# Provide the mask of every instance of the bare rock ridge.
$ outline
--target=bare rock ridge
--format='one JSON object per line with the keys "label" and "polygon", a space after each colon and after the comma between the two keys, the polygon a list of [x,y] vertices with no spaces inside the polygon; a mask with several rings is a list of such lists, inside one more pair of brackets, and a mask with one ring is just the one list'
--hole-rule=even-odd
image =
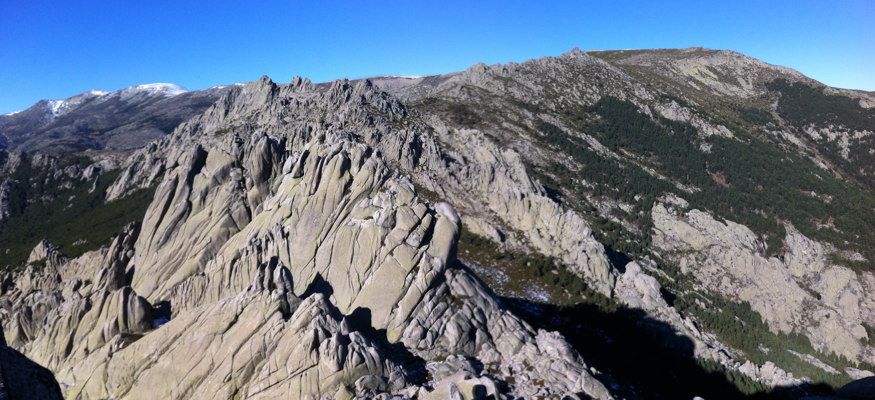
{"label": "bare rock ridge", "polygon": [[[209,398],[384,399],[645,398],[666,394],[618,375],[616,364],[582,357],[587,349],[567,335],[589,328],[610,343],[589,321],[549,315],[540,306],[574,307],[599,302],[642,312],[659,335],[680,337],[691,344],[690,356],[757,388],[789,387],[804,394],[810,384],[824,378],[833,388],[872,374],[875,301],[867,221],[874,221],[865,158],[875,152],[869,140],[872,94],[825,88],[797,72],[729,52],[695,48],[677,50],[580,52],[504,65],[476,65],[462,72],[430,77],[392,77],[314,84],[300,77],[278,85],[265,76],[254,82],[195,93],[162,86],[77,96],[46,111],[46,104],[0,119],[0,139],[10,147],[37,153],[0,152],[0,222],[50,198],[75,200],[63,190],[88,186],[96,204],[120,204],[147,189],[149,206],[96,251],[64,255],[72,247],[39,241],[24,262],[0,275],[0,319],[4,343],[54,372],[66,399]],[[137,110],[85,136],[68,135],[71,120],[113,112],[124,103]],[[755,329],[742,315],[729,318],[719,304],[749,307],[761,344],[725,336],[725,331]],[[797,93],[820,98],[823,120],[798,116]],[[551,290],[535,293],[505,290],[509,279],[537,281]],[[84,161],[55,154],[86,149],[121,149],[130,156],[90,151]],[[509,303],[520,299],[534,311],[511,313]],[[27,198],[28,184],[52,188]],[[21,176],[25,167],[39,174],[35,179]],[[735,157],[755,167],[736,169]],[[493,260],[488,275],[477,262]]]}

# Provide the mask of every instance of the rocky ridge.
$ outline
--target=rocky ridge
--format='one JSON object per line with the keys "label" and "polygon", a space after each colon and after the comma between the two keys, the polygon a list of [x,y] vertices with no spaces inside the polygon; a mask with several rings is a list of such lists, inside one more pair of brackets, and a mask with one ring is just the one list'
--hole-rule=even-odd
{"label": "rocky ridge", "polygon": [[[59,265],[51,260],[39,276],[55,278],[32,284],[16,275],[7,297],[13,300],[9,329],[34,358],[55,369],[69,396],[83,398],[154,396],[155,387],[166,387],[166,396],[271,396],[272,392],[305,399],[335,392],[364,397],[383,392],[412,395],[426,388],[420,370],[441,367],[441,385],[462,390],[484,385],[497,394],[508,392],[526,396],[582,392],[601,399],[611,395],[592,377],[579,356],[557,335],[535,330],[500,307],[489,290],[465,269],[455,265],[453,253],[461,219],[447,203],[422,203],[410,179],[391,172],[390,165],[414,166],[439,155],[406,143],[413,132],[395,131],[385,122],[372,119],[404,117],[404,107],[365,84],[338,83],[322,91],[301,80],[280,88],[266,78],[231,91],[200,118],[182,125],[177,132],[154,145],[167,151],[138,152],[128,173],[119,177],[119,191],[155,176],[149,155],[168,154],[160,162],[163,177],[140,230],[120,235],[110,248]],[[210,344],[190,345],[212,336],[223,346],[208,364],[174,349],[190,348],[200,352]],[[147,305],[168,302],[174,311],[170,321],[149,334],[153,320]],[[459,369],[439,360],[453,354],[484,367]],[[319,115],[320,107],[336,107],[335,121],[311,120],[306,114]],[[368,115],[365,106],[376,107],[384,115]],[[376,148],[367,144],[368,136],[382,139]],[[45,318],[26,318],[45,309]],[[400,345],[404,351],[393,357],[391,349]],[[73,342],[73,349],[49,350]],[[43,244],[34,257],[51,251]],[[176,368],[193,374],[169,374]],[[156,361],[142,364],[143,356]]]}
{"label": "rocky ridge", "polygon": [[[724,96],[753,101],[769,93],[775,79],[815,85],[800,74],[728,52],[689,49],[679,58],[655,52],[599,54],[575,50],[558,57],[494,66],[476,65],[463,72],[432,77],[391,77],[314,85],[300,77],[283,86],[264,78],[224,90],[213,104],[165,136],[132,154],[105,194],[106,201],[124,199],[139,188],[156,188],[141,224],[128,225],[106,248],[69,260],[47,241],[34,248],[26,269],[4,275],[0,307],[10,344],[55,371],[69,398],[153,397],[157,387],[164,398],[217,397],[369,398],[374,397],[460,398],[557,396],[574,393],[610,399],[604,380],[560,334],[538,329],[506,310],[503,301],[454,256],[461,229],[491,241],[497,248],[543,255],[574,274],[592,291],[626,307],[639,310],[692,341],[696,358],[711,360],[769,386],[802,386],[808,380],[769,361],[757,364],[702,326],[700,317],[675,307],[666,292],[693,297],[698,293],[749,303],[775,333],[804,334],[820,352],[873,362],[866,327],[872,324],[871,274],[836,265],[834,256],[851,253],[825,241],[812,239],[787,223],[783,254],[769,258],[764,236],[692,202],[704,186],[674,177],[658,161],[612,145],[592,125],[608,118],[597,111],[606,98],[634,107],[636,113],[666,126],[690,125],[694,147],[706,155],[723,142],[751,140],[732,122],[708,111],[705,99]],[[617,171],[635,169],[670,186],[675,194],[648,204],[648,194],[629,196],[596,190],[603,183],[583,174],[596,162],[560,151],[578,146],[618,165]],[[626,254],[592,225],[601,218],[617,224],[633,239],[653,247]],[[666,285],[685,276],[694,278],[694,291]],[[831,374],[836,369],[808,354],[794,353]],[[96,176],[91,166],[71,172],[71,177]],[[666,271],[664,261],[679,264],[682,277]],[[840,176],[843,167],[811,153]],[[731,186],[720,173],[708,171],[716,184]],[[697,93],[665,89],[667,80]],[[543,142],[565,135],[567,142]],[[4,164],[15,169],[15,154]]]}
{"label": "rocky ridge", "polygon": [[[620,165],[617,171],[636,169],[676,187],[675,196],[698,198],[702,183],[689,185],[665,172],[660,153],[634,154],[627,145],[610,146],[611,139],[597,132],[606,115],[598,105],[608,97],[659,124],[674,126],[662,119],[687,124],[696,135],[691,140],[702,154],[712,153],[717,146],[733,147],[732,141],[754,143],[777,134],[779,142],[787,139],[814,164],[841,177],[856,176],[867,168],[845,167],[829,154],[827,142],[844,143],[840,154],[846,161],[863,160],[863,156],[849,156],[847,149],[872,154],[867,132],[875,127],[867,115],[871,93],[831,89],[787,68],[770,65],[734,52],[694,49],[599,52],[572,51],[561,56],[493,66],[478,64],[459,74],[420,79],[420,84],[382,84],[386,89],[455,127],[475,128],[489,142],[497,142],[521,155],[521,164],[570,209],[578,212],[595,208],[597,216],[615,222],[629,232],[624,242],[653,240],[653,249],[633,250],[638,263],[649,266],[651,257],[664,255],[668,262],[682,264],[681,274],[689,274],[702,283],[695,290],[719,294],[737,302],[750,302],[774,332],[805,334],[817,350],[871,363],[867,311],[871,306],[865,288],[870,276],[836,264],[836,257],[865,263],[868,257],[847,249],[847,242],[816,240],[787,224],[783,260],[775,273],[757,274],[760,269],[774,270],[767,259],[766,237],[747,228],[745,240],[719,242],[723,235],[697,225],[684,234],[715,238],[704,240],[716,245],[712,254],[703,243],[687,244],[685,236],[665,236],[662,224],[669,223],[644,193],[623,198],[623,184],[605,185],[597,179],[618,180],[585,173],[594,162],[591,155],[562,150],[580,146]],[[611,289],[615,299],[630,306],[639,307],[694,339],[697,355],[716,360],[770,385],[797,385],[800,380],[771,365],[768,375],[742,367],[745,356],[724,345],[695,327],[695,321],[658,302],[661,288],[652,277],[621,276],[622,287]],[[849,122],[825,126],[824,140],[807,141],[804,125],[795,123],[792,107],[804,107],[804,103],[790,104],[802,93],[826,115],[842,115]],[[505,230],[496,231],[469,218],[471,231],[505,245],[521,245],[501,238]],[[778,301],[789,292],[770,293],[774,278],[789,284],[800,296],[791,296],[792,311]],[[709,170],[710,180],[730,188],[721,175]],[[775,323],[783,318],[811,318],[784,325]],[[646,273],[660,278],[666,272],[650,267]],[[812,191],[810,195],[827,203],[834,199]],[[814,219],[820,230],[839,229]],[[860,242],[850,247],[865,250],[867,244]],[[623,270],[625,261],[613,265],[614,270]],[[745,276],[726,283],[726,276]],[[796,263],[790,274],[781,271]],[[640,224],[642,217],[654,225]],[[729,353],[741,361],[727,360]],[[770,190],[758,185],[754,191]],[[704,270],[717,271],[709,277]],[[727,256],[738,252],[745,257]]]}

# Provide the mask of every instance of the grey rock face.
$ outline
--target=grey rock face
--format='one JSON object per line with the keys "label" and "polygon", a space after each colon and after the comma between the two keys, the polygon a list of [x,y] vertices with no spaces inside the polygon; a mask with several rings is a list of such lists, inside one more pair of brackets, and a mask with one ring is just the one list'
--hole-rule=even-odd
{"label": "grey rock face", "polygon": [[[320,90],[303,81],[280,87],[265,78],[232,90],[203,115],[182,125],[174,134],[137,153],[115,186],[121,194],[163,169],[161,182],[139,230],[128,226],[107,249],[54,266],[55,276],[83,280],[78,287],[64,287],[54,280],[54,304],[38,333],[18,340],[27,353],[53,367],[73,398],[129,397],[193,398],[242,396],[268,398],[295,392],[297,398],[317,398],[325,394],[367,398],[382,395],[408,396],[429,388],[416,373],[415,363],[451,356],[468,357],[480,363],[507,367],[499,378],[476,373],[453,384],[458,393],[470,393],[470,385],[486,385],[497,393],[496,378],[516,382],[501,391],[526,396],[586,393],[597,398],[612,398],[603,385],[589,374],[586,364],[559,334],[535,330],[502,308],[486,287],[453,261],[462,218],[448,203],[426,203],[419,197],[410,178],[394,172],[393,166],[425,166],[430,157],[442,169],[436,142],[424,143],[407,130],[394,130],[390,122],[405,118],[405,107],[365,83],[351,85],[342,81]],[[170,303],[173,318],[152,332],[151,303]],[[32,308],[41,303],[21,291],[35,286],[22,281],[14,294]],[[330,107],[331,122],[310,119]],[[380,114],[369,114],[367,105],[379,108]]]}
{"label": "grey rock face", "polygon": [[[86,355],[126,335],[140,335],[152,328],[152,306],[129,287],[124,285],[124,273],[110,273],[119,268],[117,264],[120,260],[105,250],[89,253],[72,261],[62,257],[56,257],[37,269],[31,266],[22,271],[11,274],[9,278],[10,284],[4,296],[5,300],[3,326],[8,335],[8,343],[44,365],[58,372],[63,365],[73,364]],[[57,253],[50,244],[43,242],[35,248],[33,254],[38,258]],[[128,227],[110,246],[114,249],[120,249],[130,237],[132,227]]]}
{"label": "grey rock face", "polygon": [[870,361],[868,352],[859,341],[866,338],[863,310],[871,303],[871,291],[862,289],[870,273],[858,274],[847,268],[828,263],[829,246],[810,240],[789,226],[786,242],[788,250],[783,259],[764,257],[760,251],[756,236],[747,227],[728,221],[724,223],[699,210],[673,209],[662,204],[656,204],[653,209],[654,231],[654,245],[660,252],[678,261],[683,271],[691,273],[707,288],[723,295],[749,302],[754,310],[760,313],[773,331],[805,333],[819,349],[855,359],[862,357]]}

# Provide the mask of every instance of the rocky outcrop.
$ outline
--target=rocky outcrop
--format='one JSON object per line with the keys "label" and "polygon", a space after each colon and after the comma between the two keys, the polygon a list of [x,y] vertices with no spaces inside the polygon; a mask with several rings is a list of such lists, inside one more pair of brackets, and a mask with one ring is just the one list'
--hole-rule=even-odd
{"label": "rocky outcrop", "polygon": [[[772,387],[789,387],[801,385],[804,381],[797,378],[770,362],[760,366],[738,356],[739,352],[721,343],[718,337],[700,329],[691,317],[684,318],[676,309],[668,304],[663,296],[661,286],[656,278],[644,271],[656,271],[651,267],[644,269],[642,265],[649,265],[648,261],[630,262],[616,284],[615,299],[628,307],[643,310],[650,317],[665,324],[651,323],[650,332],[669,338],[680,334],[684,343],[688,340],[692,343],[694,356],[701,359],[711,360],[743,374],[754,380]],[[669,341],[666,346],[677,346]]]}
{"label": "rocky outcrop", "polygon": [[127,267],[134,253],[134,246],[139,233],[139,223],[131,223],[124,227],[120,234],[113,240],[99,264],[104,267],[99,269],[92,279],[92,285],[97,290],[114,291],[128,285],[127,271]]}
{"label": "rocky outcrop", "polygon": [[502,233],[508,237],[519,241],[540,253],[555,257],[586,280],[599,292],[609,296],[613,288],[617,274],[606,257],[604,247],[594,239],[589,225],[580,214],[563,207],[548,197],[541,187],[529,177],[522,158],[513,150],[503,149],[491,142],[480,132],[473,130],[454,131],[445,126],[438,125],[435,129],[440,142],[447,143],[444,152],[456,162],[449,165],[435,168],[426,176],[414,176],[422,186],[446,196],[447,200],[460,207],[464,214],[473,219],[493,221],[495,225],[506,226]]}
{"label": "rocky outcrop", "polygon": [[42,263],[55,268],[61,265],[67,261],[65,257],[58,251],[58,249],[49,242],[44,239],[43,238],[31,252],[26,262],[28,264]]}
{"label": "rocky outcrop", "polygon": [[720,222],[701,210],[686,210],[681,206],[672,207],[659,203],[653,207],[654,234],[653,244],[660,253],[678,262],[683,272],[692,274],[700,281],[704,288],[735,300],[749,302],[754,310],[760,313],[774,332],[800,332],[809,337],[813,345],[821,351],[831,352],[853,359],[863,358],[871,361],[871,351],[860,342],[867,337],[862,323],[869,317],[862,312],[867,305],[872,303],[871,292],[864,289],[869,273],[864,273],[862,280],[853,270],[830,263],[827,257],[833,250],[828,246],[807,238],[788,225],[785,241],[786,253],[781,259],[763,256],[763,248],[757,236],[748,228],[730,221]]}
{"label": "rocky outcrop", "polygon": [[152,328],[151,305],[132,291],[128,286],[113,292],[97,291],[87,297],[75,295],[62,303],[46,315],[46,323],[33,341],[21,347],[26,353],[39,362],[56,371],[62,371],[64,366],[69,365],[100,349],[118,337],[141,334]]}
{"label": "rocky outcrop", "polygon": [[[58,262],[49,262],[38,269],[32,266],[9,277],[10,285],[4,297],[4,329],[8,333],[8,343],[43,365],[58,371],[119,338],[128,335],[140,335],[152,328],[152,306],[125,284],[124,261],[134,227],[129,225],[114,241],[110,247],[113,251],[92,252],[71,261],[57,256]],[[43,253],[53,255],[51,245],[44,242],[38,245],[33,252],[39,258]]]}
{"label": "rocky outcrop", "polygon": [[623,274],[618,279],[614,295],[616,300],[630,308],[644,310],[652,319],[665,323],[664,328],[672,332],[660,332],[666,336],[678,332],[693,341],[694,353],[697,357],[709,359],[725,363],[729,361],[724,352],[720,352],[722,346],[713,338],[706,335],[698,330],[692,320],[683,318],[678,311],[668,304],[661,293],[661,286],[656,278],[648,274],[641,264],[647,265],[646,261],[628,263]]}
{"label": "rocky outcrop", "polygon": [[[557,334],[537,330],[503,309],[485,285],[455,262],[455,246],[462,219],[448,203],[422,201],[411,179],[392,168],[434,165],[449,177],[435,142],[416,139],[406,130],[395,131],[388,122],[406,118],[403,106],[366,84],[337,83],[318,90],[302,80],[281,88],[265,78],[232,90],[204,115],[181,126],[176,133],[155,144],[156,158],[138,152],[112,189],[119,195],[160,175],[161,181],[140,227],[127,226],[108,248],[51,267],[55,276],[76,284],[45,286],[39,293],[52,293],[54,301],[37,333],[17,340],[26,353],[54,368],[72,398],[174,398],[277,397],[316,398],[332,396],[369,398],[382,393],[409,397],[430,394],[435,383],[421,373],[428,364],[454,355],[491,369],[470,371],[457,365],[444,366],[449,375],[465,374],[454,386],[486,385],[499,395],[550,396],[579,392],[603,400],[612,396],[589,372],[582,358]],[[172,308],[169,322],[156,326],[150,303]],[[16,292],[21,304],[10,312],[40,305],[30,284],[30,294]],[[516,213],[520,223],[547,225],[526,206]],[[316,122],[308,118],[331,106],[331,121]],[[587,226],[568,215],[559,219],[583,232]],[[512,194],[516,202],[527,202],[526,195]],[[555,204],[542,213],[561,213]],[[533,204],[549,207],[545,197]],[[596,242],[590,252],[599,255]]]}
{"label": "rocky outcrop", "polygon": [[789,373],[783,370],[770,361],[765,362],[762,366],[758,366],[750,361],[746,361],[745,363],[736,368],[738,371],[757,381],[761,382],[771,387],[794,387],[802,384],[803,380],[794,377],[792,373]]}
{"label": "rocky outcrop", "polygon": [[332,393],[355,387],[356,380],[365,376],[391,377],[392,381],[374,389],[379,391],[398,390],[405,386],[404,375],[400,366],[385,358],[375,344],[360,333],[350,328],[348,322],[337,318],[337,313],[321,294],[312,295],[303,301],[293,297],[291,303],[281,294],[282,288],[274,291],[260,290],[253,287],[251,291],[203,307],[180,313],[170,322],[162,326],[159,334],[149,335],[103,361],[102,353],[84,361],[86,365],[95,362],[96,370],[77,368],[64,377],[78,383],[68,392],[69,397],[94,398],[108,397],[148,398],[230,398],[236,395],[248,398],[273,398],[277,397],[316,398],[322,393]]}
{"label": "rocky outcrop", "polygon": [[3,176],[0,179],[0,221],[6,218],[10,215],[10,198],[12,187],[14,183],[11,179],[12,175],[21,163],[21,157],[20,153],[10,152],[4,150],[0,150],[0,176]]}

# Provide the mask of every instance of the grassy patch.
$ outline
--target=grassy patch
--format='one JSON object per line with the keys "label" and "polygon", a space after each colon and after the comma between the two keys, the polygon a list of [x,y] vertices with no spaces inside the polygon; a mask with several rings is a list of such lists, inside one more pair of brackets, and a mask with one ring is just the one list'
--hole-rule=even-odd
{"label": "grassy patch", "polygon": [[488,239],[474,234],[462,228],[458,244],[458,255],[460,259],[492,271],[480,274],[490,287],[500,295],[518,296],[533,290],[546,295],[554,304],[572,304],[585,299],[606,308],[613,306],[609,299],[590,289],[582,279],[552,258],[539,254],[527,254],[502,250],[494,243]]}

